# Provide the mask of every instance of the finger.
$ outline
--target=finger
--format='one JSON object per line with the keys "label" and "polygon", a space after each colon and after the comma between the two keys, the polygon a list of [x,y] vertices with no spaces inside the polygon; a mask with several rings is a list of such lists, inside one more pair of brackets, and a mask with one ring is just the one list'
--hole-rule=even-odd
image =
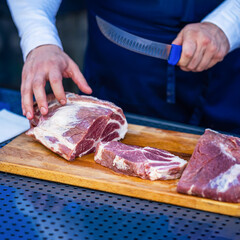
{"label": "finger", "polygon": [[197,49],[197,45],[196,42],[194,42],[190,40],[184,40],[183,43],[182,48],[182,52],[181,57],[178,63],[179,66],[182,67],[187,67],[188,65],[191,61]]}
{"label": "finger", "polygon": [[191,60],[186,67],[187,68],[191,71],[196,71],[197,66],[199,65],[203,57],[205,52],[205,48],[204,48],[201,46],[199,44]]}
{"label": "finger", "polygon": [[181,70],[188,72],[191,71],[187,68],[185,67],[181,67],[180,66]]}
{"label": "finger", "polygon": [[42,115],[46,115],[48,111],[48,107],[46,95],[45,91],[46,77],[44,74],[38,73],[34,76],[33,81],[33,92],[37,103],[39,108]]}
{"label": "finger", "polygon": [[49,74],[49,79],[51,86],[52,89],[55,96],[59,102],[63,105],[66,103],[66,98],[62,82],[62,75],[59,69],[55,68],[51,70]]}
{"label": "finger", "polygon": [[214,63],[215,61],[215,64],[222,61],[228,52],[228,50],[224,47],[226,46],[221,45],[221,46],[215,54],[212,60]]}
{"label": "finger", "polygon": [[183,31],[181,31],[177,36],[172,43],[173,44],[178,45],[182,45],[183,39]]}
{"label": "finger", "polygon": [[32,119],[34,114],[33,113],[33,97],[32,86],[31,81],[32,83],[32,77],[29,75],[26,80],[23,80],[21,86],[21,102],[22,106],[23,114],[24,115],[30,120]]}
{"label": "finger", "polygon": [[202,71],[207,69],[211,67],[221,60],[224,58],[222,57],[221,59],[221,49],[220,45],[218,48],[217,46],[213,44],[209,44],[208,47],[207,47],[202,59],[198,66],[196,67],[196,71]]}
{"label": "finger", "polygon": [[215,59],[213,57],[210,62],[208,64],[205,69],[208,69],[212,67],[217,63],[220,62]]}
{"label": "finger", "polygon": [[197,66],[195,67],[195,71],[200,72],[205,70],[209,68],[209,65],[210,63],[213,59],[213,55],[209,52],[206,50],[201,60]]}
{"label": "finger", "polygon": [[[27,76],[28,71],[27,70],[26,63],[25,63],[22,70],[22,75],[21,90],[20,88],[21,94],[21,102],[22,112],[25,117],[26,115],[25,105],[24,105],[22,96],[26,93],[27,90],[25,88],[25,83],[27,79],[28,74]],[[30,74],[29,75],[30,77]]]}
{"label": "finger", "polygon": [[80,71],[78,66],[72,61],[70,59],[69,65],[66,71],[67,75],[75,82],[80,90],[85,93],[90,94],[92,93],[92,90],[88,84],[84,77]]}

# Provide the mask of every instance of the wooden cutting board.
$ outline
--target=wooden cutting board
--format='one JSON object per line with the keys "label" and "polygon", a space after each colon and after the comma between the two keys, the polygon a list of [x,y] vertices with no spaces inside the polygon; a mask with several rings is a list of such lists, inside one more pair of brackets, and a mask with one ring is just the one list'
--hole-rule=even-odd
{"label": "wooden cutting board", "polygon": [[[127,176],[119,174],[94,162],[94,154],[90,154],[77,159],[71,163],[67,161],[50,151],[42,145],[24,134],[16,138],[12,142],[0,149],[0,171],[36,178],[89,188],[119,194],[156,201],[207,211],[234,216],[240,216],[240,204],[227,203],[176,193],[177,180],[153,181],[140,179],[141,178]],[[133,145],[146,146],[154,147],[167,150],[189,161],[189,159],[196,145],[199,135],[190,134],[164,130],[142,126],[129,124],[129,129],[127,134],[122,142]]]}

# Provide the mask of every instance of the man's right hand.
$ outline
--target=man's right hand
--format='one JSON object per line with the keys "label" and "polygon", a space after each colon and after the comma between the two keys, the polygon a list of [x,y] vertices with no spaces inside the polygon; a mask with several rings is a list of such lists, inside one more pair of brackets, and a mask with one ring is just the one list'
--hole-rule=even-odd
{"label": "man's right hand", "polygon": [[91,94],[92,91],[87,82],[74,61],[58,47],[54,45],[43,45],[31,51],[27,57],[26,61],[23,68],[22,75],[21,93],[22,109],[23,113],[29,120],[33,118],[34,115],[33,110],[33,95],[34,95],[42,115],[46,115],[48,112],[48,106],[46,98],[45,86],[47,81],[49,81],[54,94],[58,101],[63,105],[66,103],[66,98],[62,82],[63,77],[67,78],[71,78],[76,84],[81,91],[87,94]]}

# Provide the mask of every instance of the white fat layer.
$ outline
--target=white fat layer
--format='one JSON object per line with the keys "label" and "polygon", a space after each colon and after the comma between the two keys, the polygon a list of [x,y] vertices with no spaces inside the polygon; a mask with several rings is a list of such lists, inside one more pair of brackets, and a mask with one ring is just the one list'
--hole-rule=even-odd
{"label": "white fat layer", "polygon": [[77,119],[76,115],[80,108],[79,106],[72,104],[74,105],[66,105],[59,108],[56,111],[50,118],[45,121],[41,122],[41,126],[40,124],[39,126],[41,129],[50,131],[57,135],[65,130],[67,130],[73,126],[75,125],[73,124],[79,123],[79,119]]}
{"label": "white fat layer", "polygon": [[95,162],[97,159],[102,160],[102,153],[104,148],[104,144],[100,144],[97,152],[94,157]]}
{"label": "white fat layer", "polygon": [[128,130],[128,124],[126,120],[124,120],[124,124],[122,125],[121,126],[120,130],[118,131],[119,135],[119,139],[125,138],[124,137]]}
{"label": "white fat layer", "polygon": [[[105,105],[101,104],[101,100],[100,103],[93,102],[79,101],[72,101],[68,99],[67,98],[67,103],[70,103],[72,105],[76,105],[84,107],[94,107],[94,108],[98,107],[102,108],[109,109],[113,112],[119,115],[122,119],[124,118],[120,115],[119,114],[116,108],[112,107],[108,105]],[[100,101],[98,99],[90,96],[86,96],[84,97],[92,99]],[[103,103],[106,101],[102,101]]]}
{"label": "white fat layer", "polygon": [[213,179],[209,182],[211,188],[217,190],[217,192],[226,192],[231,186],[235,186],[240,184],[238,177],[240,174],[240,164],[236,164],[231,167],[225,172],[220,174],[220,175]]}
{"label": "white fat layer", "polygon": [[219,145],[221,152],[234,161],[236,161],[236,158],[229,152],[227,147],[222,143],[219,144]]}
{"label": "white fat layer", "polygon": [[125,162],[125,159],[118,156],[116,156],[113,161],[113,166],[116,166],[117,169],[122,170],[126,170],[130,168]]}
{"label": "white fat layer", "polygon": [[[78,101],[80,102],[73,102],[72,104],[66,103],[68,104],[57,109],[53,116],[48,119],[47,121],[43,121],[41,124],[41,129],[50,131],[54,133],[54,136],[61,136],[62,132],[66,131],[77,123],[78,123],[83,120],[81,119],[79,120],[76,116],[78,111],[83,107],[92,108],[100,107],[101,108],[108,108],[110,109],[117,114],[117,113],[116,109],[111,108],[107,106],[103,106],[99,104],[88,102],[84,102]],[[127,126],[127,123],[123,124]]]}
{"label": "white fat layer", "polygon": [[[168,162],[162,161],[164,163],[169,163],[169,165],[165,165],[161,166],[162,165],[151,167],[150,166],[149,173],[149,177],[151,180],[155,180],[163,178],[168,179],[175,179],[179,177],[180,177],[180,173],[177,173],[174,175],[169,174],[169,170],[176,166],[177,168],[178,166],[181,170],[187,163],[187,161],[181,158],[170,153],[165,153],[164,151],[164,155],[168,155],[168,157],[164,156],[165,159],[169,159],[170,161]],[[147,162],[151,163],[155,163],[158,161],[154,160],[146,159]],[[179,165],[171,165],[171,163],[177,164],[176,163]],[[161,164],[161,160],[160,162],[159,160],[159,164]],[[144,151],[144,149],[141,150]]]}
{"label": "white fat layer", "polygon": [[[122,124],[121,126],[120,122],[114,119],[110,119],[108,123],[108,124],[114,122],[114,123],[118,123],[120,126],[120,130],[118,131],[120,138],[119,136],[118,140],[124,138],[125,135],[128,129],[128,125],[127,120],[117,111],[118,110],[110,106],[98,104],[96,103],[91,103],[90,104],[89,108],[90,106],[91,108],[91,104],[93,105],[92,107],[94,107],[98,106],[102,108],[106,108],[111,110],[112,112],[121,117],[121,118],[124,122],[123,126]],[[87,106],[88,105],[84,103],[86,102],[77,102],[77,104],[82,103],[83,106]],[[99,99],[89,96],[84,96],[92,99],[98,100]],[[107,101],[103,101],[101,102],[106,102],[107,104]]]}
{"label": "white fat layer", "polygon": [[[63,133],[70,129],[71,128],[77,123],[79,123],[79,119],[76,118],[76,114],[79,110],[79,106],[74,105],[68,106],[65,105],[58,109],[57,110],[52,117],[51,117],[45,121],[43,121],[38,126],[34,128],[34,133],[36,138],[48,146],[52,146],[50,147],[54,149],[54,151],[58,151],[59,149],[59,143],[63,144],[64,145],[70,149],[74,149],[75,145],[67,140],[67,138],[63,137]],[[52,137],[56,138],[59,142],[53,143],[46,138],[46,136],[48,137]]]}
{"label": "white fat layer", "polygon": [[192,195],[192,190],[194,187],[194,183],[187,192],[187,194]]}
{"label": "white fat layer", "polygon": [[[180,167],[185,165],[186,163],[187,165],[187,161],[183,159],[179,158],[181,157],[175,156],[171,154],[172,155],[168,157],[164,157],[164,159],[168,159],[171,160],[167,163],[178,163]],[[152,160],[148,159],[147,161],[151,163],[155,163],[156,161],[157,160]],[[161,161],[164,162],[165,164],[165,161]],[[160,165],[159,167],[161,167]]]}
{"label": "white fat layer", "polygon": [[[176,156],[174,155],[169,152],[163,150],[157,149],[155,150],[160,150],[158,151],[163,152],[164,155],[172,156]],[[145,147],[142,149],[143,151],[149,149],[150,150],[154,149],[151,147]]]}
{"label": "white fat layer", "polygon": [[[179,177],[180,177],[181,174],[180,173],[182,169],[187,163],[188,162],[184,160],[184,164],[182,161],[179,166],[174,165],[162,166],[158,166],[150,167],[148,172],[149,177],[151,180],[155,180],[163,178],[167,180],[168,179],[175,179]],[[170,174],[169,171],[175,166],[180,168],[179,172],[175,174]]]}
{"label": "white fat layer", "polygon": [[170,168],[165,169],[167,168],[161,170],[160,172],[159,169],[155,167],[150,167],[149,172],[148,176],[149,175],[150,180],[155,180],[163,178],[167,179],[171,179],[172,175],[171,177],[169,173],[168,175],[169,169]]}
{"label": "white fat layer", "polygon": [[[107,124],[106,126],[110,123],[115,122],[113,123],[117,123],[120,127],[121,128],[113,131],[114,132],[118,132],[119,136],[120,137],[117,137],[111,140],[112,141],[116,141],[121,139],[124,138],[125,135],[127,131],[127,122],[125,121],[124,125],[121,125],[118,121],[111,119],[110,119]],[[95,146],[100,142],[101,142],[102,138],[103,138],[107,137],[103,135],[101,139],[101,136],[98,140],[92,139],[94,142],[94,146]],[[79,157],[83,156],[85,154],[90,150],[88,149],[89,150],[84,151],[86,152],[80,153]],[[112,133],[111,131],[110,135]],[[100,157],[99,159],[101,159]]]}
{"label": "white fat layer", "polygon": [[[120,122],[114,119],[109,119],[108,123],[107,125],[111,123],[115,123],[119,125],[120,127],[119,129],[115,129],[114,132],[116,131],[117,133],[118,131],[119,137],[116,138],[111,141],[115,140],[119,140],[123,138],[124,138],[124,137],[127,132],[128,128],[128,124],[126,120],[124,120],[124,124],[122,125],[121,126]],[[101,136],[104,138],[107,136]],[[110,135],[112,133],[111,131]]]}
{"label": "white fat layer", "polygon": [[214,133],[220,133],[212,129],[208,128],[204,129],[210,131]]}
{"label": "white fat layer", "polygon": [[[37,127],[36,126],[33,130],[33,132],[35,136],[36,139],[38,140],[44,145],[48,147],[50,146],[53,151],[55,152],[62,152],[62,154],[64,157],[68,157],[61,151],[60,151],[59,146],[59,142],[55,142],[55,143],[52,142],[47,138],[44,136],[49,136],[49,133],[47,131],[43,131]],[[63,141],[66,142],[66,143],[65,145],[62,141],[61,143],[66,146],[67,142],[68,144],[69,142],[67,141]]]}
{"label": "white fat layer", "polygon": [[[120,116],[124,121],[124,125],[121,125],[117,120],[110,119],[108,123],[112,122],[116,122],[121,128],[117,130],[120,136],[114,140],[119,140],[124,137],[127,131],[127,127],[128,125],[126,121],[117,111],[117,110],[108,106],[104,106],[96,103],[76,101],[71,102],[68,100],[67,104],[57,109],[55,113],[51,117],[45,121],[43,121],[37,127],[33,128],[33,133],[37,139],[41,142],[46,146],[51,147],[52,150],[56,152],[61,152],[59,148],[59,142],[70,149],[74,149],[77,145],[68,141],[67,137],[63,137],[63,133],[67,131],[71,128],[78,123],[83,120],[76,117],[77,113],[82,107],[95,108],[105,108],[109,109]],[[57,139],[56,143],[51,142],[47,137],[53,137]],[[100,140],[100,139],[94,143],[95,146]],[[81,156],[85,154],[82,152]],[[89,151],[88,149],[85,153]]]}
{"label": "white fat layer", "polygon": [[[90,99],[103,102],[107,102],[108,101],[100,100],[98,98],[91,96],[84,95],[85,100],[86,98],[89,99]],[[68,93],[66,94],[67,98],[70,98],[71,97],[75,99],[76,98],[76,94],[74,93]],[[74,102],[76,101],[72,101],[70,102]]]}
{"label": "white fat layer", "polygon": [[[176,163],[176,162],[180,164],[180,166],[184,166],[187,162],[187,161],[169,152],[165,152],[164,150],[164,159],[168,159],[172,162]],[[145,147],[142,149],[141,150],[143,153],[145,150],[146,149],[153,149],[149,147]],[[148,159],[146,160],[153,163],[157,161],[155,160],[153,160]]]}
{"label": "white fat layer", "polygon": [[52,101],[48,104],[48,108],[50,108],[55,105],[57,105],[61,106],[59,102],[58,103],[57,99],[56,99]]}
{"label": "white fat layer", "polygon": [[[188,162],[183,159],[180,158],[170,153],[168,154],[164,154],[169,156],[170,161],[166,163],[170,164],[169,165],[161,166],[161,165],[161,161],[159,161],[160,166],[151,166],[151,163],[156,163],[157,161],[156,161],[150,160],[146,158],[146,161],[144,165],[145,170],[150,180],[165,179],[175,179],[180,177],[183,169],[187,163]],[[116,167],[117,169],[121,170],[125,170],[125,171],[131,168],[126,162],[127,160],[123,158],[118,155],[116,155],[113,160],[112,165]],[[97,160],[103,160],[102,157],[102,152],[103,152],[105,148],[109,143],[102,143],[99,146],[98,150],[95,155],[94,159]],[[139,150],[143,152],[145,150],[143,149],[134,149],[134,148],[130,150],[122,150],[125,152],[131,152],[136,150],[139,151]],[[180,169],[179,170],[178,172],[174,174],[171,173],[171,169],[176,167]],[[167,162],[163,161],[162,162],[165,163]],[[150,167],[149,165],[150,162]]]}

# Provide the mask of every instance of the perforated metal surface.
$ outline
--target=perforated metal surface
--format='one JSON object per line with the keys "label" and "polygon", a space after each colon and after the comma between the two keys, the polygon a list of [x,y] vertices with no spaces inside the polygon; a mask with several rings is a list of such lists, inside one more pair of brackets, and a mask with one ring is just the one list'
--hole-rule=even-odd
{"label": "perforated metal surface", "polygon": [[240,218],[231,217],[178,207],[171,205],[128,197],[97,191],[61,184],[50,182],[4,173],[0,173],[0,239],[91,239],[95,240],[102,239],[147,239],[197,239],[201,240],[206,239],[233,239],[235,240],[240,239]]}

